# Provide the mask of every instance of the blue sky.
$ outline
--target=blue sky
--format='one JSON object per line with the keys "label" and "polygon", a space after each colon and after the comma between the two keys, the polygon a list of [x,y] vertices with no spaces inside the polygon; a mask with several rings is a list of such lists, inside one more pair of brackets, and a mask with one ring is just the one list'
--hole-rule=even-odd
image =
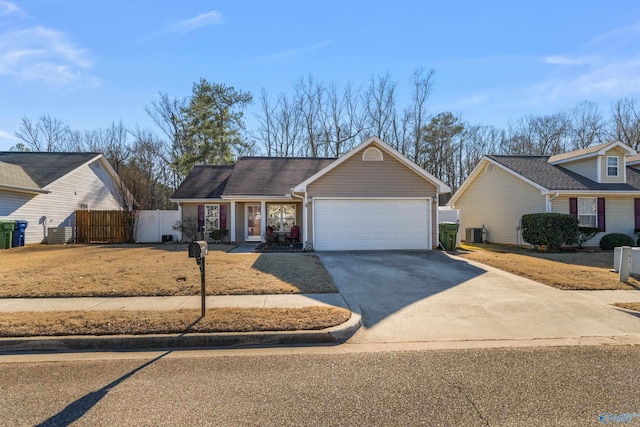
{"label": "blue sky", "polygon": [[[470,122],[506,127],[507,121],[529,114],[551,114],[586,100],[598,102],[605,115],[613,102],[622,97],[640,98],[640,2],[633,0],[599,1],[402,1],[237,1],[0,0],[0,150],[6,150],[17,142],[14,136],[22,115],[33,119],[48,114],[79,130],[108,127],[112,122],[121,120],[129,127],[153,128],[143,108],[163,92],[176,97],[189,96],[192,84],[202,78],[251,92],[256,100],[262,88],[274,95],[290,91],[295,81],[310,74],[318,81],[366,86],[371,76],[389,74],[398,84],[398,104],[407,105],[411,72],[420,67],[435,70],[430,112],[452,111]],[[251,127],[258,108],[256,102],[247,112],[247,124]]]}

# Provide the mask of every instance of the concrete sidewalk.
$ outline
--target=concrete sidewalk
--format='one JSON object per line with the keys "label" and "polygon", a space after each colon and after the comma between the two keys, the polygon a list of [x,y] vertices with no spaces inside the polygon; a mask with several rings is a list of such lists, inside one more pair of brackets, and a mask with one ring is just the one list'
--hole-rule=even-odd
{"label": "concrete sidewalk", "polygon": [[[0,338],[0,353],[57,352],[82,351],[126,351],[160,349],[175,349],[275,345],[339,344],[350,338],[361,327],[361,315],[357,312],[352,312],[351,318],[343,324],[321,330],[224,333],[191,333],[156,335],[79,336],[51,337]],[[8,298],[0,299],[0,313],[20,312],[123,310],[156,310],[201,309],[201,296],[170,296],[166,297],[61,298]],[[324,294],[249,295],[207,296],[206,301],[206,308],[228,307],[247,308],[299,308],[317,306],[331,306],[349,308],[347,303],[339,293]]]}
{"label": "concrete sidewalk", "polygon": [[[6,298],[0,299],[0,312],[10,312],[33,311],[41,312],[50,311],[71,311],[78,310],[82,311],[99,310],[162,310],[199,309],[201,305],[201,296],[161,296],[159,297],[90,297],[68,298]],[[339,293],[329,293],[325,294],[289,294],[267,295],[240,295],[206,296],[206,308],[232,307],[241,308],[259,307],[264,308],[297,308],[315,306],[334,306],[348,308],[347,303]]]}

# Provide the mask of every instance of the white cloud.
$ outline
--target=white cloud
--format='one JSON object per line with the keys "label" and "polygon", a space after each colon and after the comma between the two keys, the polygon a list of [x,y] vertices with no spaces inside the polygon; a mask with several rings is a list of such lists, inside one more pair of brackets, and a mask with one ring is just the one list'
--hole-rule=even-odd
{"label": "white cloud", "polygon": [[532,92],[552,100],[566,98],[574,99],[597,98],[615,98],[627,96],[638,96],[640,92],[640,55],[627,58],[607,58],[592,65],[586,71],[579,73],[553,74],[532,88]]}
{"label": "white cloud", "polygon": [[1,130],[0,131],[0,138],[2,138],[12,140],[18,140],[18,138],[12,133],[7,131]]}
{"label": "white cloud", "polygon": [[13,3],[6,1],[4,1],[0,0],[0,17],[16,13],[17,14],[24,14],[24,13],[18,6]]}
{"label": "white cloud", "polygon": [[635,45],[640,37],[640,22],[635,23],[627,26],[615,28],[600,35],[587,42],[586,46],[590,48],[594,47],[603,46],[607,48],[614,47],[621,44],[630,44]]}
{"label": "white cloud", "polygon": [[552,55],[550,56],[543,57],[543,62],[554,65],[583,65],[588,64],[593,62],[597,59],[592,56],[581,56],[559,55]]}
{"label": "white cloud", "polygon": [[278,52],[269,55],[262,59],[272,60],[281,59],[296,56],[296,55],[307,52],[323,48],[333,43],[333,39],[329,39],[309,46],[298,48],[291,49]]}
{"label": "white cloud", "polygon": [[223,17],[221,13],[215,10],[213,10],[208,12],[199,14],[197,17],[179,21],[170,26],[170,31],[173,32],[186,33],[205,26],[218,25],[223,22]]}
{"label": "white cloud", "polygon": [[37,81],[56,86],[62,86],[74,83],[89,82],[95,85],[96,79],[84,73],[93,66],[89,59],[87,50],[78,47],[68,39],[65,33],[39,26],[28,28],[0,33],[0,75],[11,76],[19,81]]}

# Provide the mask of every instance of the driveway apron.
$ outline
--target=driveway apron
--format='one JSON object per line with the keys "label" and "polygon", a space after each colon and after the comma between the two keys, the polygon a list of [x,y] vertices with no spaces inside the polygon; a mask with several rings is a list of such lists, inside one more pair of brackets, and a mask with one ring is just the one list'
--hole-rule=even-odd
{"label": "driveway apron", "polygon": [[363,328],[349,341],[354,343],[447,341],[470,340],[516,340],[591,337],[611,337],[640,334],[640,318],[622,310],[595,302],[592,297],[578,293],[563,291],[477,263],[471,262],[437,251],[378,251],[372,252],[318,252],[319,256],[348,304],[359,308],[363,318]]}

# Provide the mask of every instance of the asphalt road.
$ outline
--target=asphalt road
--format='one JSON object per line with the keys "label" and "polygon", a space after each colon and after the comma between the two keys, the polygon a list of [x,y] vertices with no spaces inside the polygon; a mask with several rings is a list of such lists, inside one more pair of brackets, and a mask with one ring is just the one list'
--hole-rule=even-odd
{"label": "asphalt road", "polygon": [[640,348],[632,346],[453,350],[353,351],[339,345],[333,348],[313,349],[183,352],[138,355],[134,353],[89,357],[76,360],[36,361],[27,357],[15,362],[0,358],[0,424],[9,426],[56,425],[92,426],[281,425],[466,425],[556,425],[571,426],[600,425],[599,416],[602,412],[611,425],[640,425],[640,393],[638,374],[640,370]]}

